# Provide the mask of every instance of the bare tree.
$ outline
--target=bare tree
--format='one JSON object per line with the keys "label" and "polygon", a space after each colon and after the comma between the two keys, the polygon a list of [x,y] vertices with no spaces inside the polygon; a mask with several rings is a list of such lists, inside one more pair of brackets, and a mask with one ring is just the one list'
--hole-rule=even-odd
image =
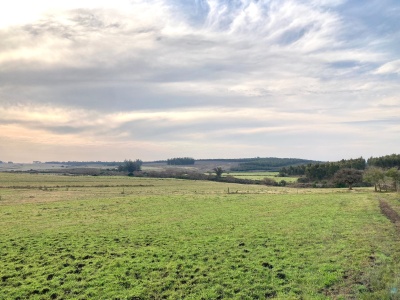
{"label": "bare tree", "polygon": [[216,177],[216,178],[220,178],[222,177],[222,173],[225,172],[222,168],[223,167],[217,167],[213,168],[214,173],[215,171]]}

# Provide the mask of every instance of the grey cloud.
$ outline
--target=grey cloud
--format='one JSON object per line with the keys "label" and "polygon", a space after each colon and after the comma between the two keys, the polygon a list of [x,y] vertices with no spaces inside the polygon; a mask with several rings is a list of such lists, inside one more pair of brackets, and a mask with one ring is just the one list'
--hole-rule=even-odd
{"label": "grey cloud", "polygon": [[[81,9],[79,10],[75,10],[71,11],[71,15],[70,20],[74,22],[78,25],[91,30],[109,29],[110,28],[114,29],[122,27],[122,24],[118,22],[106,22],[103,17],[99,15],[98,10],[87,10]],[[104,14],[104,12],[101,13]]]}
{"label": "grey cloud", "polygon": [[69,23],[66,23],[57,19],[57,16],[49,16],[38,21],[38,22],[22,26],[22,30],[28,33],[34,37],[39,37],[48,34],[61,38],[63,38],[75,41],[79,39],[85,38],[86,35],[91,32],[95,32],[113,31],[123,28],[123,24],[116,21],[106,21],[105,16],[107,12],[97,9],[90,10],[88,9],[77,9],[68,12],[68,17]]}
{"label": "grey cloud", "polygon": [[28,121],[17,119],[8,119],[6,120],[0,120],[0,125],[11,125],[16,124],[32,129],[41,130],[47,132],[63,135],[66,134],[81,134],[88,131],[93,131],[94,127],[78,125],[72,126],[56,126],[48,124],[44,122],[34,121]]}
{"label": "grey cloud", "polygon": [[33,24],[29,24],[22,27],[22,29],[30,34],[35,37],[40,36],[46,34],[52,34],[59,37],[68,39],[72,39],[76,34],[75,30],[69,26],[68,26],[53,20],[50,19],[46,20],[41,20],[40,22]]}
{"label": "grey cloud", "polygon": [[336,61],[332,63],[331,63],[328,65],[334,68],[340,68],[338,69],[347,68],[352,68],[357,67],[361,64],[357,61],[349,60],[345,60],[341,61]]}
{"label": "grey cloud", "polygon": [[379,126],[379,128],[388,126],[392,125],[396,125],[400,124],[400,118],[390,118],[388,119],[383,119],[371,120],[355,121],[343,122],[343,124],[356,125],[358,125],[368,127],[375,127],[377,130],[376,126]]}
{"label": "grey cloud", "polygon": [[40,129],[48,131],[52,133],[59,134],[81,134],[90,129],[90,127],[83,127],[63,126],[49,126],[44,124],[44,126],[36,126],[37,129]]}
{"label": "grey cloud", "polygon": [[[209,119],[205,121],[195,121],[185,120],[184,122],[172,121],[165,118],[161,118],[149,120],[144,119],[127,122],[112,131],[117,134],[128,133],[131,138],[136,138],[142,140],[151,139],[149,140],[169,141],[170,139],[183,141],[187,139],[187,136],[199,134],[208,136],[211,138],[215,137],[215,133],[222,130],[223,132],[227,128],[229,128],[231,132],[244,129],[250,129],[256,127],[263,127],[267,126],[272,127],[276,127],[278,123],[267,120],[263,121],[237,117],[234,119]],[[204,116],[208,115],[205,111]]]}
{"label": "grey cloud", "polygon": [[311,25],[306,27],[301,28],[297,28],[290,30],[285,31],[281,36],[279,40],[279,44],[284,45],[288,45],[294,43],[300,39],[312,29]]}

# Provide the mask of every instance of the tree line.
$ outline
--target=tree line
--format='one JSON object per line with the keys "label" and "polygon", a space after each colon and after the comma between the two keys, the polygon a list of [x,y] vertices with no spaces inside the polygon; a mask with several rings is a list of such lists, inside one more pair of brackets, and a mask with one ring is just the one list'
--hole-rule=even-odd
{"label": "tree line", "polygon": [[345,168],[363,170],[369,167],[377,167],[385,169],[396,168],[400,168],[400,154],[393,154],[379,157],[370,157],[367,161],[362,157],[355,159],[349,159],[347,160],[343,159],[340,161],[335,162],[317,163],[311,163],[306,165],[302,165],[283,167],[279,170],[279,175],[283,177],[288,176],[304,176],[311,180],[320,180],[332,178],[335,173],[339,170]]}
{"label": "tree line", "polygon": [[388,169],[386,168],[400,167],[400,154],[390,154],[392,155],[388,155],[379,157],[370,157],[367,162],[368,166],[373,166]]}
{"label": "tree line", "polygon": [[351,189],[354,184],[363,182],[371,184],[375,187],[375,191],[379,191],[391,189],[398,191],[400,183],[400,155],[394,154],[380,157],[370,157],[367,161],[362,157],[355,159],[342,160],[337,162],[320,163],[304,165],[284,167],[280,169],[279,176],[304,176],[299,178],[299,182],[323,181],[330,181],[339,186],[347,185]]}
{"label": "tree line", "polygon": [[172,158],[167,160],[167,165],[194,165],[195,163],[195,159],[190,157],[180,157],[176,158]]}
{"label": "tree line", "polygon": [[282,167],[291,166],[298,166],[308,164],[317,163],[317,161],[301,159],[293,158],[282,158],[269,157],[265,158],[255,158],[241,163],[236,167],[232,167],[230,171],[252,171],[256,170],[263,171],[273,171],[278,169]]}
{"label": "tree line", "polygon": [[318,180],[325,180],[330,179],[341,169],[351,169],[364,170],[366,166],[366,160],[361,157],[356,159],[349,159],[347,160],[343,159],[340,161],[336,162],[318,163],[303,165],[284,167],[279,170],[279,176],[283,177],[290,176],[305,176],[309,181]]}

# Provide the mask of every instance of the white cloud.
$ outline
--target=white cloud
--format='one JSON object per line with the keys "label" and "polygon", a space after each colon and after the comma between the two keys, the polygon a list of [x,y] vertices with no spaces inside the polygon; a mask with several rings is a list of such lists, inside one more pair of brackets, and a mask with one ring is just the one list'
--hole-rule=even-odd
{"label": "white cloud", "polygon": [[396,96],[392,96],[390,97],[386,97],[378,101],[375,105],[376,106],[381,106],[400,107],[400,98],[399,96],[395,97]]}
{"label": "white cloud", "polygon": [[46,16],[63,13],[63,11],[79,8],[84,9],[96,9],[100,8],[105,9],[115,9],[116,7],[122,11],[131,9],[132,7],[129,0],[119,0],[117,5],[115,1],[103,0],[87,0],[83,1],[77,0],[60,1],[42,0],[28,1],[30,0],[14,0],[2,5],[2,9],[0,11],[0,27],[4,27],[25,24],[37,21]]}
{"label": "white cloud", "polygon": [[341,5],[347,1],[349,0],[313,0],[312,3],[318,6],[322,6],[335,7]]}
{"label": "white cloud", "polygon": [[377,69],[374,73],[375,74],[400,74],[400,60],[394,60],[396,61],[391,61],[384,64]]}

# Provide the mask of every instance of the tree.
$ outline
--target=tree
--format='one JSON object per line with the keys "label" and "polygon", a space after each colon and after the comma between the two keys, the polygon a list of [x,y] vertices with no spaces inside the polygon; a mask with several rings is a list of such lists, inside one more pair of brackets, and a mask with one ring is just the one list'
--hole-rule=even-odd
{"label": "tree", "polygon": [[130,160],[124,160],[123,164],[118,167],[118,170],[121,172],[127,172],[131,175],[132,175],[134,171],[140,171],[143,162],[140,160],[138,159],[134,161]]}
{"label": "tree", "polygon": [[222,177],[222,173],[225,171],[221,168],[223,167],[216,167],[214,168],[213,169],[213,170],[216,174],[216,178],[218,179]]}
{"label": "tree", "polygon": [[379,191],[381,191],[381,183],[383,183],[385,175],[385,173],[383,170],[383,169],[376,167],[369,167],[368,169],[364,171],[363,175],[363,179],[364,181],[374,185],[375,189],[375,192],[377,192],[377,186],[379,186]]}
{"label": "tree", "polygon": [[343,169],[341,169],[335,173],[334,177],[333,179],[336,184],[344,184],[349,186],[349,190],[352,190],[352,187],[354,184],[362,181],[362,172],[359,170],[347,168]]}
{"label": "tree", "polygon": [[395,167],[393,167],[386,172],[386,176],[391,178],[393,183],[393,188],[396,190],[394,191],[398,191],[398,185],[400,181],[400,171]]}

